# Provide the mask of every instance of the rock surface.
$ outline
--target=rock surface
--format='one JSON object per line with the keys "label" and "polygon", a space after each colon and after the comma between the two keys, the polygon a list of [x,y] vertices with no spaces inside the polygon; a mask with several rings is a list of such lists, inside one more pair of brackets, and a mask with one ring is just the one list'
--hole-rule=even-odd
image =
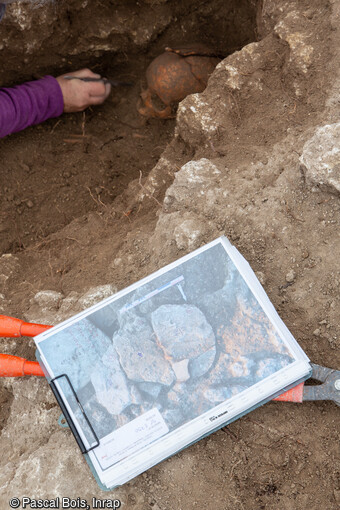
{"label": "rock surface", "polygon": [[[77,311],[76,304],[88,288],[112,282],[121,289],[173,261],[189,250],[186,238],[179,236],[180,250],[173,236],[174,229],[184,220],[192,220],[200,226],[199,243],[205,243],[224,233],[235,244],[256,271],[264,275],[264,286],[274,306],[312,360],[337,369],[339,348],[338,193],[328,187],[314,194],[301,177],[299,159],[304,146],[319,127],[339,123],[340,59],[339,2],[334,0],[327,3],[316,0],[265,0],[259,8],[257,33],[262,40],[229,56],[211,78],[207,89],[200,99],[187,97],[177,119],[177,133],[169,149],[149,177],[143,172],[142,188],[138,179],[105,216],[96,213],[96,221],[73,224],[56,238],[50,237],[31,249],[16,245],[15,264],[5,268],[0,290],[6,313],[53,323],[58,313],[64,313],[60,320]],[[331,401],[312,405],[293,406],[270,403],[158,465],[124,486],[108,493],[104,497],[121,499],[123,508],[130,510],[186,508],[227,509],[265,508],[269,510],[324,508],[338,510],[338,455],[335,447],[338,443],[338,409]],[[46,498],[63,496],[90,498],[103,496],[70,433],[57,427],[60,412],[48,387],[42,379],[1,380],[0,442],[3,455],[0,472],[0,506],[7,509],[10,498],[26,496]],[[37,70],[41,53],[41,73],[51,69],[47,54],[57,62],[52,71],[57,71],[62,58],[69,57],[76,44],[72,35],[63,44],[60,36],[54,40],[56,51],[45,43],[46,53],[37,45],[29,56],[9,47],[9,30],[16,30],[16,47],[25,48],[34,30],[19,31],[8,16],[5,25],[1,25],[6,51],[1,53],[3,83],[11,83]],[[179,200],[162,208],[164,196],[176,173],[190,160],[193,166],[203,159],[221,171],[194,188],[186,186]],[[45,289],[53,290],[65,296],[59,310],[42,311],[30,301],[36,293]],[[174,399],[182,395],[183,411],[167,410],[165,419],[174,426],[182,420],[186,409],[193,404],[184,388],[188,380],[173,385]],[[2,339],[2,351],[34,358],[34,347],[31,341]],[[80,15],[85,53],[71,59],[73,65],[88,62],[88,43],[100,24],[86,33],[83,28],[93,18]],[[267,352],[266,362],[247,368],[265,371],[274,358]],[[195,7],[202,19],[206,19],[214,2],[206,2],[204,13]],[[202,388],[202,402],[206,405],[214,394]],[[68,150],[67,159],[74,148],[60,142],[55,151]],[[293,285],[287,285],[285,277],[293,269],[296,275]],[[218,15],[225,25],[224,33],[231,33],[229,18]],[[231,386],[232,395],[244,389],[243,383]],[[191,371],[188,365],[181,368],[183,376]],[[149,0],[148,9],[162,3]],[[60,267],[68,269],[62,275],[54,273]],[[64,17],[59,22],[63,33],[66,21]],[[176,26],[177,34],[183,34],[180,23]],[[73,132],[71,122],[64,133]],[[83,244],[67,240],[67,236],[78,240]],[[226,368],[230,357],[224,352]],[[120,265],[111,265],[113,260],[121,260]],[[187,23],[185,33],[192,33]],[[39,26],[43,33],[49,27]],[[97,9],[100,2],[91,2]]]}
{"label": "rock surface", "polygon": [[340,193],[340,123],[330,124],[318,127],[312,137],[308,140],[304,146],[302,154],[300,158],[301,166],[308,184],[333,193]]}
{"label": "rock surface", "polygon": [[210,325],[201,311],[196,307],[192,305],[163,305],[151,314],[152,325],[158,340],[167,355],[175,361],[180,361],[184,359],[194,359],[209,350],[215,346],[215,335]]}
{"label": "rock surface", "polygon": [[113,346],[110,346],[102,357],[102,363],[95,365],[95,368],[97,366],[92,373],[91,380],[99,403],[106,408],[108,412],[114,415],[117,415],[123,412],[125,408],[135,402],[133,400],[129,390],[127,379],[119,364],[117,353]]}
{"label": "rock surface", "polygon": [[118,354],[120,363],[128,378],[133,381],[138,382],[142,382],[157,383],[169,386],[175,381],[175,376],[169,362],[164,358],[161,348],[157,343],[154,336],[154,332],[146,320],[142,318],[129,313],[124,314],[129,316],[125,320],[124,324],[119,331],[115,333],[112,340]]}

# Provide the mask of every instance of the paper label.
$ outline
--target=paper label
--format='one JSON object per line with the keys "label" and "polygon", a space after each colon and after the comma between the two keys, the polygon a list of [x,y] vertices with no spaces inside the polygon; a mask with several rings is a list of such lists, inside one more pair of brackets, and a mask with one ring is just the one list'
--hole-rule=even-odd
{"label": "paper label", "polygon": [[104,438],[94,452],[103,470],[118,462],[126,457],[135,453],[155,440],[167,433],[169,429],[157,408],[154,408],[128,423]]}

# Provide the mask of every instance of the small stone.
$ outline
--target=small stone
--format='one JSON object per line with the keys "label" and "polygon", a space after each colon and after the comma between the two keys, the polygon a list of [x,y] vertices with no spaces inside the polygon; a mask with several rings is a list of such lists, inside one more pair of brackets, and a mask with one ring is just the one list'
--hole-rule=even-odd
{"label": "small stone", "polygon": [[205,234],[207,233],[207,229],[203,222],[202,222],[195,217],[185,220],[175,227],[174,233],[174,237],[176,244],[179,249],[192,250],[198,248],[201,244],[203,240]]}
{"label": "small stone", "polygon": [[30,168],[26,163],[22,162],[18,164],[20,165],[20,166],[25,172],[29,173],[30,172]]}
{"label": "small stone", "polygon": [[296,278],[296,274],[294,270],[292,269],[287,273],[285,278],[288,283],[290,283],[294,282],[295,278]]}
{"label": "small stone", "polygon": [[59,307],[64,296],[59,292],[52,290],[45,290],[43,291],[39,291],[33,298],[34,302],[38,304],[41,309],[57,310]]}
{"label": "small stone", "polygon": [[305,259],[309,257],[309,252],[307,250],[303,250],[301,256],[302,254],[302,258]]}
{"label": "small stone", "polygon": [[34,205],[32,201],[30,200],[29,199],[26,203],[26,204],[28,208],[32,208]]}
{"label": "small stone", "polygon": [[321,332],[319,328],[318,328],[313,331],[313,335],[318,337],[318,335],[319,337]]}
{"label": "small stone", "polygon": [[312,8],[310,8],[306,10],[304,14],[305,14],[306,18],[311,19],[312,19],[315,14],[315,10]]}
{"label": "small stone", "polygon": [[89,289],[79,300],[79,304],[82,309],[88,308],[99,302],[104,299],[116,293],[118,288],[110,284],[106,284],[100,286]]}
{"label": "small stone", "polygon": [[262,285],[265,285],[266,283],[266,279],[265,274],[261,271],[256,271],[255,273],[258,279]]}

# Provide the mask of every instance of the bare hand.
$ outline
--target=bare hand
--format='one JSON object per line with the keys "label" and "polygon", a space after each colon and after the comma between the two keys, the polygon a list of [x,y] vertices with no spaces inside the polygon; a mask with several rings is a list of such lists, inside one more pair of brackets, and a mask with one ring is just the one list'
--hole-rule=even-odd
{"label": "bare hand", "polygon": [[71,112],[79,112],[92,105],[102,104],[106,99],[110,93],[111,89],[111,85],[109,83],[97,82],[84,82],[80,80],[70,80],[64,79],[64,76],[89,77],[94,78],[100,78],[100,75],[94,73],[88,69],[84,69],[57,77],[57,79],[63,95],[64,105],[64,112],[70,113]]}

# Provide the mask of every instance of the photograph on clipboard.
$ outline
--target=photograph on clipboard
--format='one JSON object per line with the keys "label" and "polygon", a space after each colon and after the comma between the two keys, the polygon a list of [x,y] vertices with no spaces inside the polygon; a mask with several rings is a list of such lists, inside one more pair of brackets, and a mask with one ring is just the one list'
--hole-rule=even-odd
{"label": "photograph on clipboard", "polygon": [[280,318],[248,263],[225,237],[221,237],[35,338],[38,357],[65,413],[84,446],[87,460],[103,488],[118,486],[195,441],[241,416],[309,376],[310,370],[308,359]]}

